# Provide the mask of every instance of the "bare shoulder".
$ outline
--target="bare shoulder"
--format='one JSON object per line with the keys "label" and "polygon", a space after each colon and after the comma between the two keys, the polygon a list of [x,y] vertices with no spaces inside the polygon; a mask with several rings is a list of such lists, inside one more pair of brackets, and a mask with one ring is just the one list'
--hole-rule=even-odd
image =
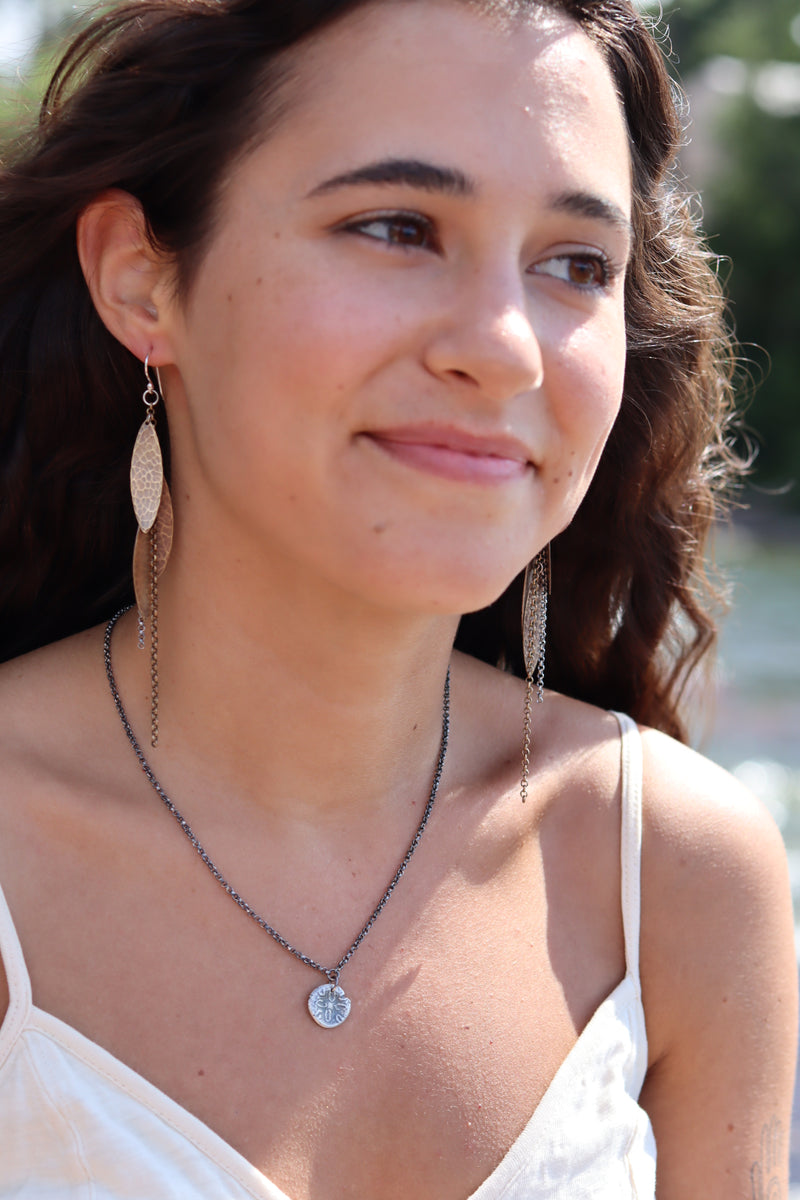
{"label": "bare shoulder", "polygon": [[[585,702],[547,690],[543,705],[534,704],[532,730],[537,749],[536,761],[557,760],[569,771],[580,775],[583,771],[596,772],[599,766],[597,754],[607,757],[609,770],[616,784],[619,766],[619,725],[612,714]],[[481,741],[519,759],[525,691],[524,680],[466,655],[455,653],[454,660],[459,687],[466,700],[469,715],[483,732]]]}
{"label": "bare shoulder", "polygon": [[542,705],[534,704],[532,715],[529,795],[527,805],[519,804],[525,682],[474,660],[459,658],[453,698],[461,697],[468,711],[454,713],[454,758],[465,777],[457,782],[465,789],[479,789],[493,814],[491,828],[507,841],[509,834],[536,840],[550,883],[549,902],[558,898],[565,925],[572,927],[571,939],[584,938],[584,955],[596,955],[605,946],[609,960],[616,953],[619,971],[624,971],[620,894],[621,743],[619,722],[608,711],[548,690]]}
{"label": "bare shoulder", "polygon": [[[102,630],[92,629],[0,665],[0,710],[5,715],[0,727],[0,761],[3,765],[3,778],[12,767],[46,770],[69,742],[90,735],[97,712],[98,702],[102,703],[102,676],[98,668],[101,652]],[[8,790],[3,788],[0,792],[0,806]]]}
{"label": "bare shoulder", "polygon": [[[767,1062],[767,1033],[793,1049],[796,1032],[796,969],[792,910],[786,854],[778,828],[764,806],[724,769],[661,733],[642,729],[644,830],[643,834],[641,968],[651,1061],[695,1055],[695,1062],[714,1051],[717,1039],[708,1037],[709,1014],[730,1038],[761,1038]],[[569,698],[548,693],[545,704],[534,710],[535,793],[549,797],[544,819],[565,859],[570,887],[609,911],[618,909],[620,740],[618,724],[610,713]],[[481,715],[489,761],[507,762],[509,779],[518,777],[524,684],[474,662],[470,666],[473,700]]]}
{"label": "bare shoulder", "polygon": [[32,848],[44,846],[50,832],[63,833],[65,823],[77,816],[77,810],[107,793],[114,757],[116,727],[113,706],[109,705],[102,660],[103,629],[94,628],[0,665],[0,822],[0,878],[4,882],[17,873],[21,850],[36,858]]}
{"label": "bare shoulder", "polygon": [[794,955],[786,955],[792,945],[791,903],[786,855],[779,830],[764,805],[726,771],[700,755],[652,729],[642,735],[644,763],[643,928],[642,960],[643,977],[654,982],[652,1011],[664,1010],[663,1034],[667,1041],[677,1018],[674,1002],[685,978],[680,971],[692,972],[691,994],[681,996],[682,1024],[694,1005],[701,1010],[708,1000],[724,1005],[737,995],[743,999],[746,989],[762,989],[768,971],[774,982],[776,969],[789,963],[794,987]]}
{"label": "bare shoulder", "polygon": [[[547,690],[543,704],[533,705],[531,727],[530,804],[503,806],[506,813],[513,812],[537,838],[547,833],[549,846],[557,847],[573,890],[583,891],[592,880],[603,882],[592,902],[596,905],[607,892],[608,907],[615,921],[618,917],[621,752],[620,727],[613,713],[561,694]],[[457,712],[453,727],[459,742],[456,757],[465,771],[466,783],[484,785],[490,797],[501,800],[511,792],[518,799],[521,767],[525,681],[472,659],[457,655],[454,696],[461,696],[466,712]]]}
{"label": "bare shoulder", "polygon": [[[644,782],[647,799],[646,811],[653,836],[663,839],[665,848],[679,843],[700,852],[719,853],[727,850],[738,859],[738,852],[759,848],[768,855],[777,853],[785,859],[778,829],[763,804],[728,772],[702,755],[654,729],[643,729],[641,733],[644,759]],[[760,856],[745,853],[741,861],[752,865]]]}
{"label": "bare shoulder", "polygon": [[[0,882],[9,900],[37,886],[44,892],[47,886],[36,875],[42,868],[48,837],[71,819],[64,798],[72,794],[87,794],[91,784],[91,763],[103,759],[97,752],[108,740],[105,734],[108,722],[102,708],[101,675],[97,668],[103,632],[94,629],[0,665],[0,824]],[[8,1001],[6,979],[0,961],[0,1015],[4,1014]]]}
{"label": "bare shoulder", "polygon": [[641,970],[651,1066],[641,1099],[651,1116],[659,1147],[660,1197],[682,1197],[690,1194],[739,1195],[766,1163],[759,1165],[765,1130],[783,1130],[783,1149],[769,1154],[776,1181],[784,1179],[797,1033],[797,978],[791,898],[785,850],[777,827],[761,803],[724,770],[658,732],[644,730],[644,817]]}
{"label": "bare shoulder", "polygon": [[654,730],[643,733],[645,814],[645,892],[651,925],[659,944],[711,962],[741,950],[749,929],[759,927],[764,934],[774,922],[773,914],[787,915],[789,900],[787,859],[778,828],[763,804],[724,769]]}

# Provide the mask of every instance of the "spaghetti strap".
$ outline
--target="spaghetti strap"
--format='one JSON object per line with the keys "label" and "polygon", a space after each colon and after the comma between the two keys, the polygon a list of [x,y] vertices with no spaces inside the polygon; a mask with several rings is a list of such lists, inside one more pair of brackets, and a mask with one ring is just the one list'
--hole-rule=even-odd
{"label": "spaghetti strap", "polygon": [[641,739],[637,724],[627,715],[615,712],[621,735],[621,897],[627,974],[639,984],[639,957],[641,890],[642,802],[642,778],[643,768]]}
{"label": "spaghetti strap", "polygon": [[0,1068],[13,1047],[29,1016],[32,1004],[31,983],[18,935],[4,894],[0,886],[0,956],[7,980],[10,1000],[8,1010],[0,1028]]}

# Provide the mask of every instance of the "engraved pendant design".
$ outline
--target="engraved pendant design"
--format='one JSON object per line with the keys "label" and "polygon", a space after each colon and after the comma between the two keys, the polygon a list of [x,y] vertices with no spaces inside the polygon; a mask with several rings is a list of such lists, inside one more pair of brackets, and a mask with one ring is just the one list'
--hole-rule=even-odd
{"label": "engraved pendant design", "polygon": [[153,526],[159,511],[164,480],[162,455],[154,423],[146,420],[142,425],[137,436],[133,451],[130,474],[130,483],[133,506],[140,529],[146,533]]}
{"label": "engraved pendant design", "polygon": [[323,1028],[328,1029],[336,1028],[346,1020],[350,1012],[351,1002],[340,986],[326,982],[313,990],[310,994],[308,1000],[308,1006],[309,1012],[314,1021]]}

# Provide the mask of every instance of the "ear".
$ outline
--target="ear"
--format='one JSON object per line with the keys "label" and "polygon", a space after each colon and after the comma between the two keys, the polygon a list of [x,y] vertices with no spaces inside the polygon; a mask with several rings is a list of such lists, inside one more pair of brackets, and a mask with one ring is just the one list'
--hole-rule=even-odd
{"label": "ear", "polygon": [[94,199],[80,215],[77,225],[77,248],[81,265],[95,308],[109,332],[143,362],[149,353],[152,366],[160,366],[172,362],[171,319],[176,303],[173,293],[174,266],[154,249],[148,237],[146,220],[140,202],[128,193],[120,190],[104,192]]}

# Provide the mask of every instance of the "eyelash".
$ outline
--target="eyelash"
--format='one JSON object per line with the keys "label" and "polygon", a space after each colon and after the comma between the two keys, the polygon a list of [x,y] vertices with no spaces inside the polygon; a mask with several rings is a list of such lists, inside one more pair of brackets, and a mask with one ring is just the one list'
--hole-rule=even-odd
{"label": "eyelash", "polygon": [[[341,227],[343,232],[354,232],[402,249],[428,248],[438,252],[440,248],[433,222],[417,213],[396,211],[390,213],[373,215],[347,224]],[[423,237],[419,242],[409,241],[401,241],[392,237],[380,238],[366,232],[370,226],[381,226],[386,229],[398,230],[403,226],[407,229],[412,229]]]}
{"label": "eyelash", "polygon": [[[442,253],[434,222],[418,213],[394,211],[386,214],[376,214],[351,222],[339,227],[340,232],[358,234],[400,250],[429,249],[436,253]],[[549,263],[588,263],[599,270],[600,279],[587,283],[578,283],[567,278],[561,281],[579,292],[607,291],[618,277],[619,269],[604,253],[582,250],[571,253],[556,255],[546,260],[542,265]],[[366,231],[376,226],[397,232],[404,228],[406,232],[413,231],[420,240],[403,240],[398,236],[378,237]],[[538,271],[534,268],[532,273],[547,275],[547,271]]]}
{"label": "eyelash", "polygon": [[[581,283],[568,279],[562,281],[580,291],[607,290],[617,278],[618,270],[607,256],[598,252],[580,251],[575,253],[557,255],[545,261],[544,266],[548,263],[589,264],[594,268],[599,269],[600,279],[587,283]],[[536,272],[547,275],[546,271]]]}

